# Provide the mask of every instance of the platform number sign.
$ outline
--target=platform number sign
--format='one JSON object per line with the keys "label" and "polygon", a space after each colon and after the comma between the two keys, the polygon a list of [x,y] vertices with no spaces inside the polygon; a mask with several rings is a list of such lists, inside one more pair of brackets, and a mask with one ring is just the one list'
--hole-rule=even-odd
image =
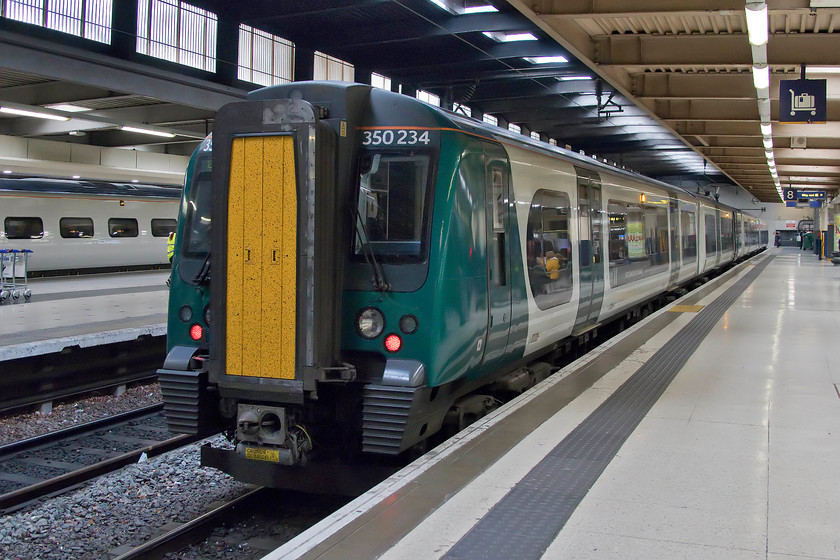
{"label": "platform number sign", "polygon": [[784,198],[786,202],[791,202],[791,201],[795,202],[797,199],[797,193],[796,189],[788,188],[783,191]]}

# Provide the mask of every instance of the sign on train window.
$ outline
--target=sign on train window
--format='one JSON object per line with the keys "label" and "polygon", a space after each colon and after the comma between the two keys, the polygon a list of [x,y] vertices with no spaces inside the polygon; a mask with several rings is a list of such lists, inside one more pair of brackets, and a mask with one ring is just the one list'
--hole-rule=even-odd
{"label": "sign on train window", "polygon": [[136,219],[132,218],[110,218],[108,221],[109,236],[114,238],[121,237],[138,237],[138,223]]}
{"label": "sign on train window", "polygon": [[153,237],[166,237],[177,230],[177,220],[173,219],[151,219],[151,232]]}
{"label": "sign on train window", "polygon": [[5,217],[4,224],[5,234],[7,239],[38,239],[43,238],[44,234],[43,220],[38,217]]}
{"label": "sign on train window", "polygon": [[63,238],[92,238],[94,234],[94,224],[92,218],[76,217],[65,217],[60,219],[60,236]]}

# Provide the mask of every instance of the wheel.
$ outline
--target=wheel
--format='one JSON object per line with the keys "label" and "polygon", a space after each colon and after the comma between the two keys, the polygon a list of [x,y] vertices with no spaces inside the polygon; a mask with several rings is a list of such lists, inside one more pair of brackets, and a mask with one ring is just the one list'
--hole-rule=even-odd
{"label": "wheel", "polygon": [[29,300],[31,299],[32,294],[30,289],[25,289],[23,293],[24,298],[28,301]]}
{"label": "wheel", "polygon": [[21,294],[20,293],[18,290],[13,290],[12,293],[12,299],[14,300],[18,300]]}
{"label": "wheel", "polygon": [[9,299],[11,293],[7,290],[3,290],[1,291],[0,292],[0,301],[4,302]]}

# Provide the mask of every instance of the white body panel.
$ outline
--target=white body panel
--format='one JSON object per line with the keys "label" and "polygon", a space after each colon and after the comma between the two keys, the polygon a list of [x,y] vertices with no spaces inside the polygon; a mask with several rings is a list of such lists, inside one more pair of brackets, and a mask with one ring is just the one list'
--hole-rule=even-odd
{"label": "white body panel", "polygon": [[[602,244],[609,234],[608,204],[610,200],[631,204],[640,202],[643,198],[649,204],[662,204],[668,209],[668,228],[680,237],[680,252],[673,245],[673,239],[669,238],[670,266],[662,271],[617,286],[611,278],[609,254],[605,249],[601,263],[603,268],[604,294],[598,321],[606,321],[631,309],[635,306],[693,278],[731,261],[735,256],[735,248],[706,255],[705,216],[717,217],[714,203],[693,199],[689,194],[679,193],[641,181],[622,173],[612,173],[607,168],[596,169],[600,177],[602,188],[601,202],[602,206],[601,221]],[[543,189],[564,193],[570,198],[569,225],[572,250],[573,287],[571,301],[545,310],[540,309],[535,302],[529,280],[525,279],[528,296],[529,321],[525,355],[535,353],[572,334],[580,299],[580,248],[576,238],[579,227],[576,162],[548,155],[532,149],[516,147],[504,142],[511,164],[511,195],[517,218],[520,240],[527,240],[527,225],[532,202],[537,191]],[[694,232],[682,232],[679,214],[671,213],[668,200],[677,196],[681,210],[691,209],[695,216]],[[684,234],[694,236],[696,240],[696,258],[683,261],[682,248]],[[742,252],[747,253],[759,248],[760,244],[744,242]],[[523,246],[522,255],[522,270],[528,270],[527,256]],[[735,223],[732,235],[737,235],[739,226]]]}
{"label": "white body panel", "polygon": [[[11,192],[0,192],[0,248],[33,250],[28,267],[29,272],[52,270],[68,270],[89,268],[168,264],[166,251],[167,237],[153,237],[151,231],[151,219],[177,219],[179,199],[125,198],[123,207],[118,198],[90,195]],[[44,236],[38,239],[7,239],[4,222],[7,217],[39,217],[43,220]],[[94,236],[89,238],[62,238],[59,231],[59,220],[64,217],[81,218],[91,218],[94,223]],[[137,237],[109,237],[108,218],[135,218],[138,222],[139,233]]]}

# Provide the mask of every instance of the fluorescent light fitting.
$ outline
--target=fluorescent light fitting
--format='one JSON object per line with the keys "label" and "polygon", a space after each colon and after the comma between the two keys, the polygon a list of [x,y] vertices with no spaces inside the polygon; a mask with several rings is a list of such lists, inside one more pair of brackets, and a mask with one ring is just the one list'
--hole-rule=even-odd
{"label": "fluorescent light fitting", "polygon": [[[487,13],[498,12],[498,9],[491,5],[478,5],[474,6],[466,6],[461,13],[466,14]],[[435,3],[438,3],[434,0],[431,0]]]}
{"label": "fluorescent light fitting", "polygon": [[752,45],[759,46],[766,44],[769,38],[768,23],[768,10],[766,4],[761,3],[748,3],[745,10],[747,23],[748,37],[749,41]]}
{"label": "fluorescent light fitting", "polygon": [[560,76],[556,78],[560,81],[575,81],[592,80],[592,77],[588,76]]}
{"label": "fluorescent light fitting", "polygon": [[522,57],[527,61],[533,64],[541,64],[560,63],[565,63],[569,60],[562,56],[539,56],[537,57]]}
{"label": "fluorescent light fitting", "polygon": [[154,130],[147,129],[128,126],[121,126],[121,130],[125,131],[157,136],[168,138],[174,138],[175,134]]}
{"label": "fluorescent light fitting", "polygon": [[762,123],[760,124],[761,130],[761,132],[763,136],[771,136],[772,132],[772,127],[770,123]]}
{"label": "fluorescent light fitting", "polygon": [[536,36],[528,32],[511,33],[487,32],[483,32],[484,35],[493,40],[504,43],[508,42],[531,41],[535,41],[539,39]]}
{"label": "fluorescent light fitting", "polygon": [[74,175],[73,174],[72,179],[80,179],[80,176],[78,175]]}
{"label": "fluorescent light fitting", "polygon": [[809,74],[840,74],[840,66],[807,66],[805,71]]}
{"label": "fluorescent light fitting", "polygon": [[763,139],[763,143],[765,150],[769,150],[772,149],[773,145],[772,138],[770,137],[766,137],[764,138]]}
{"label": "fluorescent light fitting", "polygon": [[0,112],[22,116],[32,117],[60,121],[68,121],[69,117],[60,116],[51,114],[25,110],[11,108],[9,107],[0,107]]}
{"label": "fluorescent light fitting", "polygon": [[3,174],[12,174],[12,170],[3,170]]}
{"label": "fluorescent light fitting", "polygon": [[754,85],[756,89],[763,89],[769,87],[769,67],[766,65],[761,65],[757,66],[753,66],[752,69],[753,73]]}
{"label": "fluorescent light fitting", "polygon": [[91,108],[83,107],[76,105],[65,103],[59,103],[55,104],[46,105],[43,107],[50,109],[73,113],[78,112],[83,112],[92,110]]}

